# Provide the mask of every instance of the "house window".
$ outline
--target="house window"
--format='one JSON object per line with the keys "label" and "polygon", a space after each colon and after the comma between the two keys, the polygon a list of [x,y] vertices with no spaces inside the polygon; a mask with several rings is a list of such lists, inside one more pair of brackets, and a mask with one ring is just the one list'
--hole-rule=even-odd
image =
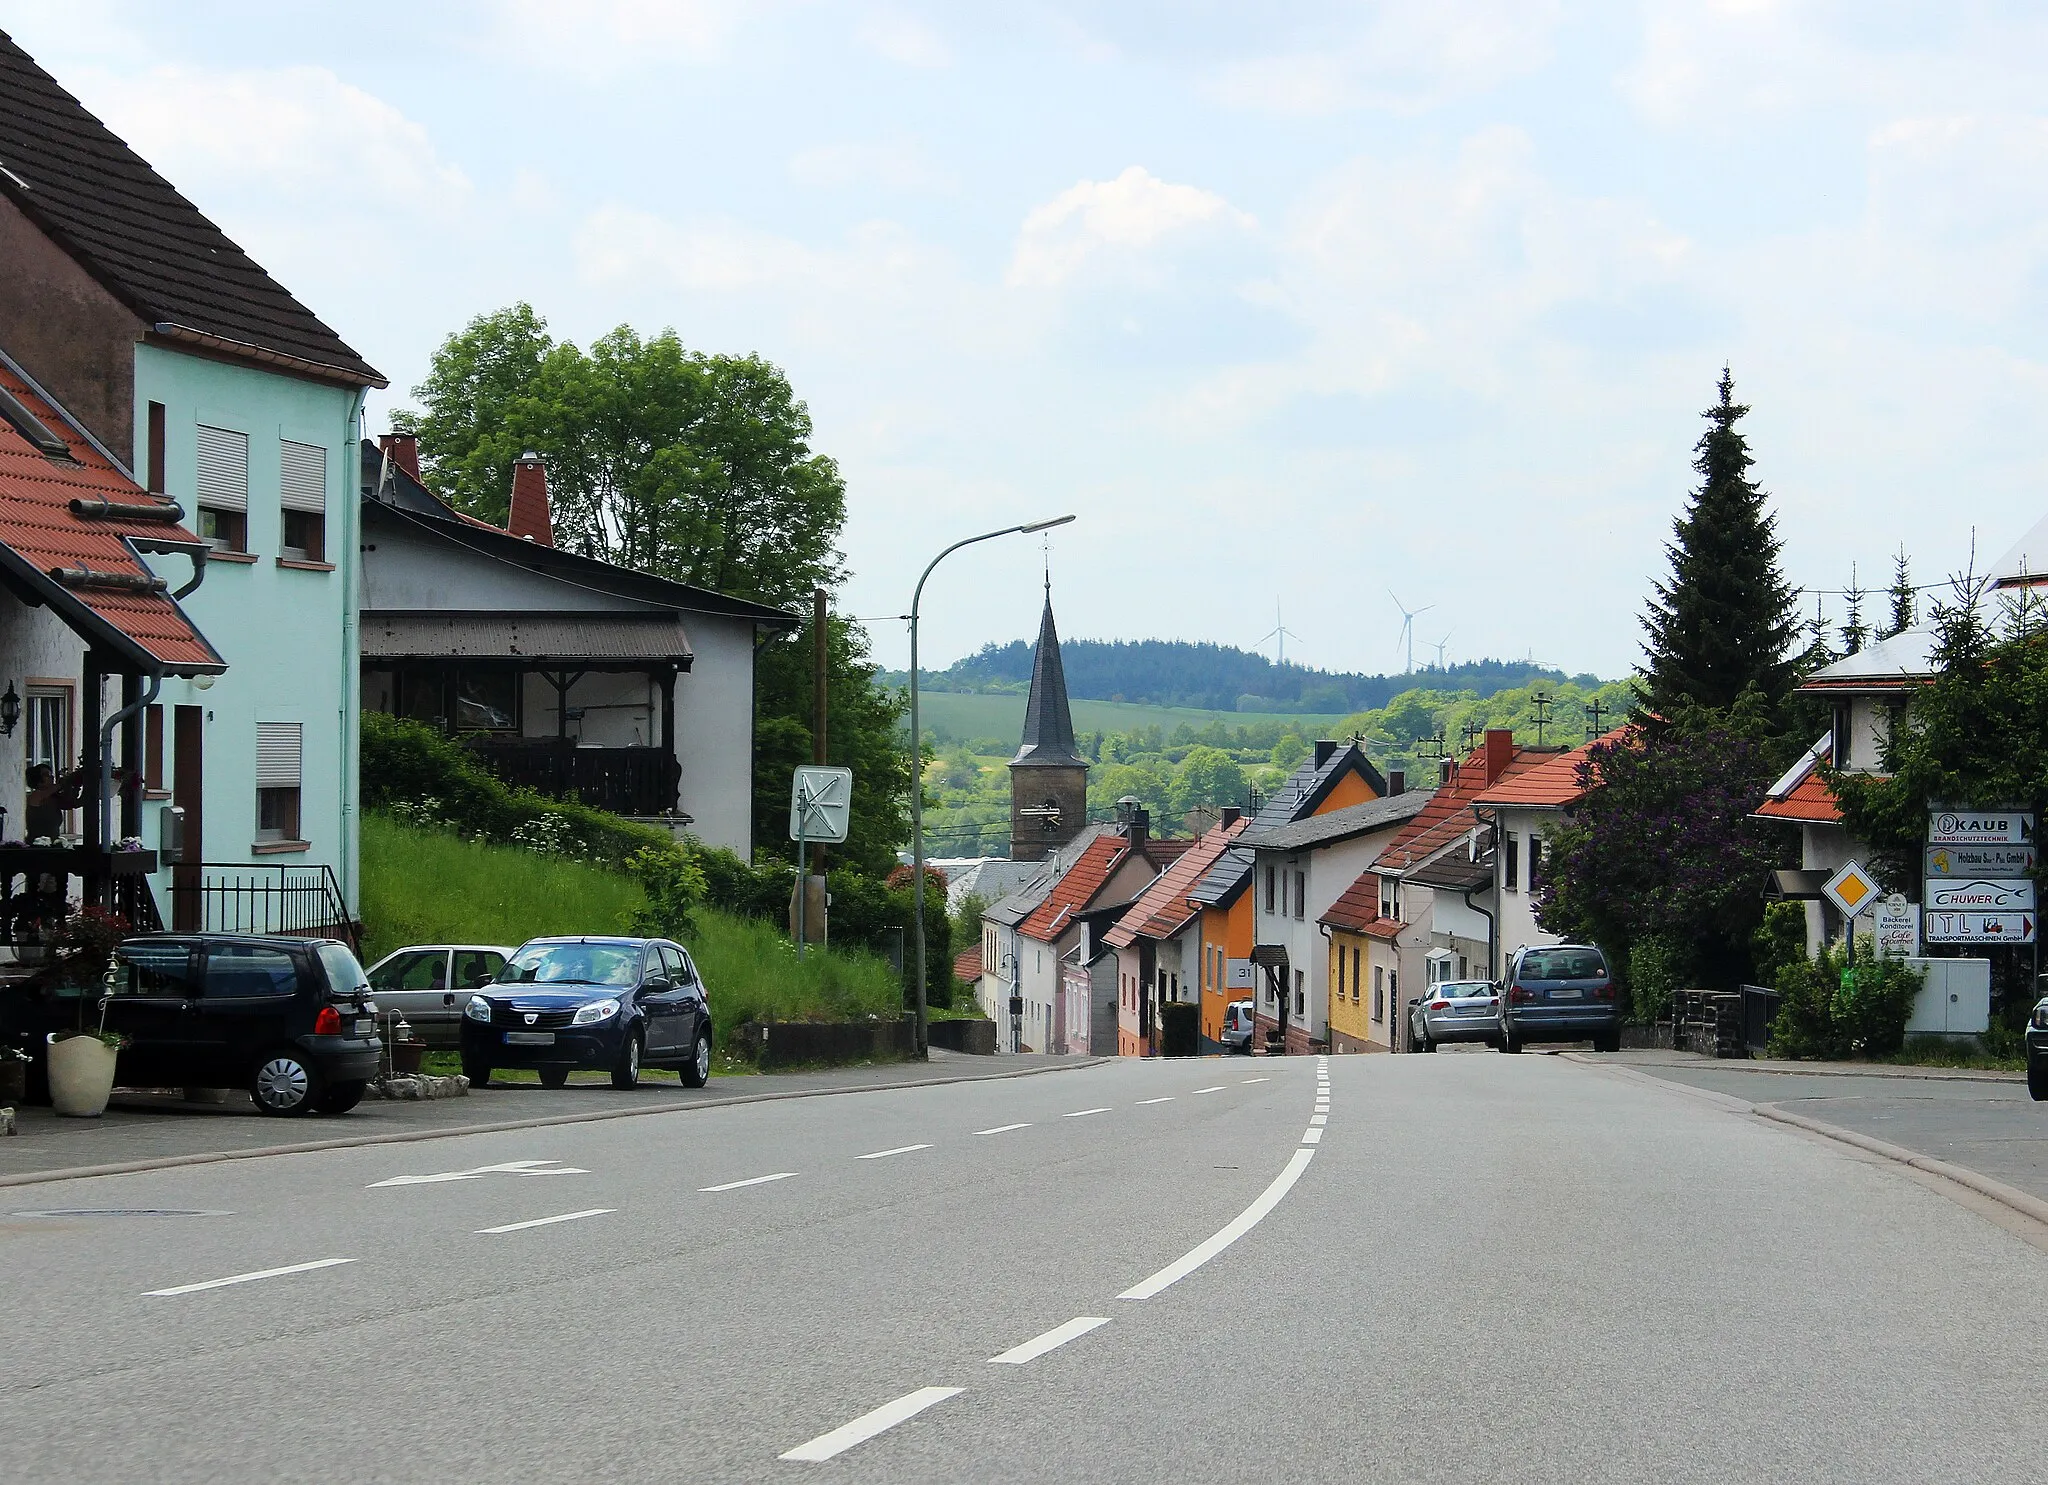
{"label": "house window", "polygon": [[[52,779],[60,777],[70,768],[73,755],[72,738],[72,690],[67,686],[30,684],[24,710],[27,730],[24,759],[25,777],[39,768],[47,768]],[[27,841],[55,831],[60,833],[69,826],[68,811],[55,817],[55,826],[36,809],[30,809],[25,805],[19,833]]]}
{"label": "house window", "polygon": [[1376,1022],[1384,1021],[1384,966],[1374,965],[1374,985],[1371,1009],[1371,1019]]}
{"label": "house window", "polygon": [[142,768],[142,784],[146,793],[163,794],[164,728],[164,711],[161,705],[152,704],[145,709]]}
{"label": "house window", "polygon": [[1270,865],[1265,870],[1265,911],[1268,916],[1273,915],[1276,911],[1276,869]]}
{"label": "house window", "polygon": [[1504,886],[1507,891],[1518,891],[1519,879],[1519,839],[1512,833],[1506,833],[1503,839],[1503,853],[1502,857]]}
{"label": "house window", "polygon": [[1298,1017],[1305,1016],[1305,971],[1297,969],[1294,973],[1295,980],[1294,1001],[1294,1014]]}
{"label": "house window", "polygon": [[1852,764],[1851,747],[1852,733],[1851,722],[1852,712],[1849,704],[1843,703],[1836,706],[1833,710],[1831,733],[1831,762],[1835,768],[1847,770]]}
{"label": "house window", "polygon": [[1293,872],[1294,905],[1293,916],[1298,920],[1305,918],[1306,883],[1305,872],[1297,870]]}
{"label": "house window", "polygon": [[303,723],[257,722],[256,754],[257,820],[256,842],[260,844],[301,843],[301,804]]}
{"label": "house window", "polygon": [[282,510],[282,536],[279,554],[286,560],[320,563],[325,561],[324,543],[327,449],[286,439],[280,443],[280,502]]}
{"label": "house window", "polygon": [[1529,890],[1533,892],[1539,888],[1539,873],[1543,860],[1543,843],[1540,836],[1532,832],[1528,839],[1528,847],[1527,878]]}
{"label": "house window", "polygon": [[249,446],[247,433],[199,424],[197,430],[197,496],[199,535],[219,551],[245,554],[248,550],[247,512],[248,498]]}
{"label": "house window", "polygon": [[1400,903],[1399,878],[1383,875],[1379,877],[1380,915],[1384,918],[1399,918],[1401,909]]}
{"label": "house window", "polygon": [[147,404],[146,488],[151,494],[162,495],[166,492],[166,404],[152,401]]}
{"label": "house window", "polygon": [[508,670],[463,670],[457,676],[455,724],[458,730],[517,732],[519,724],[519,674]]}
{"label": "house window", "polygon": [[1358,1004],[1360,999],[1361,962],[1360,957],[1360,951],[1357,947],[1353,947],[1350,952],[1351,956],[1351,998],[1354,1005]]}

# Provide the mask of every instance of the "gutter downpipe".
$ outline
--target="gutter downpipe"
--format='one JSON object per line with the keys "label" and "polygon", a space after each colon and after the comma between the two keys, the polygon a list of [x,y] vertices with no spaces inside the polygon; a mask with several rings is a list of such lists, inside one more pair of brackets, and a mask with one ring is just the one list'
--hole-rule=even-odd
{"label": "gutter downpipe", "polygon": [[[112,774],[111,753],[114,737],[122,723],[154,702],[159,694],[163,678],[161,672],[149,673],[147,686],[138,700],[116,711],[106,718],[100,729],[99,750],[99,783],[100,843],[102,848],[111,851],[114,845],[112,833]],[[124,758],[124,767],[134,768],[135,760]]]}
{"label": "gutter downpipe", "polygon": [[[1471,903],[1469,891],[1463,894],[1466,905],[1486,917],[1488,921],[1489,979],[1499,979],[1497,919],[1494,912],[1478,908]],[[1500,829],[1497,815],[1489,814],[1474,804],[1472,811],[1477,821],[1488,826],[1490,833],[1496,864],[1499,858],[1500,840]]]}

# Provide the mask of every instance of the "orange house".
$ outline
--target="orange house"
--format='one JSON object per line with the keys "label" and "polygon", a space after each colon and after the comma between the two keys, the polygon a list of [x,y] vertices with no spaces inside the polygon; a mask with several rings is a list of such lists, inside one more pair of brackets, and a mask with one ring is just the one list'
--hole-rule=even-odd
{"label": "orange house", "polygon": [[[1226,1007],[1235,1000],[1251,999],[1258,1003],[1260,1022],[1272,1019],[1250,958],[1255,939],[1254,853],[1234,845],[1204,874],[1187,896],[1201,911],[1200,948],[1201,1034],[1203,1051],[1218,1051]],[[1257,812],[1254,826],[1288,824],[1386,796],[1386,782],[1355,743],[1324,740]],[[1306,1030],[1296,1023],[1301,1051],[1307,1051]],[[1226,824],[1236,813],[1225,811]]]}

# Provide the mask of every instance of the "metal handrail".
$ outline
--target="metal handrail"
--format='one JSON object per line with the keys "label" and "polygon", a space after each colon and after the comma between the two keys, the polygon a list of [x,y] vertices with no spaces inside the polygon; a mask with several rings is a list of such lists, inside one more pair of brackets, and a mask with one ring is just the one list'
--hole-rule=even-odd
{"label": "metal handrail", "polygon": [[[238,932],[311,936],[317,933],[342,938],[360,955],[360,936],[331,865],[298,863],[208,862],[178,862],[173,870],[170,897],[174,925],[196,921],[198,931]],[[196,914],[183,910],[196,904]],[[210,877],[209,872],[233,875]],[[304,879],[293,881],[294,872]]]}

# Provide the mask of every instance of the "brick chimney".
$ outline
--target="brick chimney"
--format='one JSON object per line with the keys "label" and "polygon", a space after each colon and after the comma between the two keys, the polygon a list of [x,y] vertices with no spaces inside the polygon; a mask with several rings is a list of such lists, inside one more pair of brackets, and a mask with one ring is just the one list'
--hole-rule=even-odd
{"label": "brick chimney", "polygon": [[1401,795],[1406,792],[1407,784],[1406,770],[1395,769],[1389,771],[1387,775],[1388,786],[1387,793],[1389,798]]}
{"label": "brick chimney", "polygon": [[1512,760],[1514,749],[1511,729],[1487,729],[1484,735],[1484,756],[1485,784],[1489,786],[1498,779]]}
{"label": "brick chimney", "polygon": [[1243,812],[1239,807],[1231,806],[1222,808],[1219,821],[1220,827],[1227,827],[1236,823],[1242,816]]}
{"label": "brick chimney", "polygon": [[378,442],[379,450],[416,482],[421,482],[417,436],[411,433],[391,432],[380,436]]}
{"label": "brick chimney", "polygon": [[538,455],[530,451],[521,456],[515,463],[507,529],[511,534],[550,547],[554,546],[551,515],[545,469]]}

